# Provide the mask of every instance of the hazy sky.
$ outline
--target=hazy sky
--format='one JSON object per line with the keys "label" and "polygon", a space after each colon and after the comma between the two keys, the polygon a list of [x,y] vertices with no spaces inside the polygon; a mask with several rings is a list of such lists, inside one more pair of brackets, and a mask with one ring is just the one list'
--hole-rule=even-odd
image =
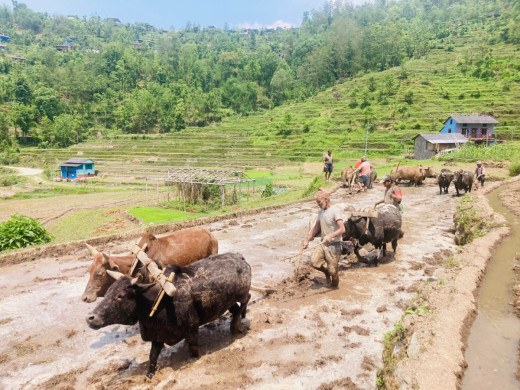
{"label": "hazy sky", "polygon": [[[146,22],[158,28],[168,29],[173,26],[177,30],[185,27],[187,22],[205,27],[211,25],[221,28],[227,22],[230,27],[258,27],[294,25],[298,26],[301,22],[304,11],[310,11],[314,9],[321,9],[326,0],[181,0],[36,0],[19,0],[20,3],[24,3],[31,9],[38,12],[46,12],[52,15],[76,15],[80,17],[98,16],[103,18],[112,17],[119,18],[123,23]],[[11,5],[11,0],[0,0],[0,4]],[[359,3],[359,0],[352,1]]]}

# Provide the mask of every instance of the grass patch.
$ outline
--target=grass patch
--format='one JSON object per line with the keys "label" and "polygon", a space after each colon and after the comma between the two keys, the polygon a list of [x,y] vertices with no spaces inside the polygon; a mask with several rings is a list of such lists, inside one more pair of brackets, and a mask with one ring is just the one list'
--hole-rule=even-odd
{"label": "grass patch", "polygon": [[47,227],[48,231],[54,236],[56,242],[67,242],[73,240],[77,240],[86,239],[91,237],[109,233],[121,232],[130,230],[135,227],[124,219],[124,211],[117,209],[94,209],[92,210],[84,210],[69,214],[53,223],[49,223]]}
{"label": "grass patch", "polygon": [[473,144],[467,143],[457,151],[441,155],[440,160],[443,161],[474,161],[481,160],[504,161],[510,161],[516,159],[520,154],[520,143],[516,142],[505,142],[505,143],[489,146],[477,146]]}
{"label": "grass patch", "polygon": [[467,193],[461,200],[458,205],[454,217],[455,227],[456,231],[455,238],[457,245],[465,245],[471,242],[476,238],[484,236],[489,229],[487,222],[479,216],[477,215],[475,201]]}
{"label": "grass patch", "polygon": [[453,256],[448,256],[450,257],[446,258],[443,264],[443,267],[446,268],[450,269],[453,268],[460,268],[461,265],[459,261]]}
{"label": "grass patch", "polygon": [[[88,185],[75,185],[71,183],[67,186],[62,185],[39,189],[37,189],[31,192],[19,193],[14,195],[9,199],[33,199],[46,198],[67,195],[80,195],[94,193],[103,192],[104,190],[100,188]],[[114,191],[113,187],[110,191]]]}
{"label": "grass patch", "polygon": [[383,360],[384,368],[378,371],[377,378],[377,386],[381,389],[398,389],[400,386],[393,376],[393,374],[399,361],[406,356],[406,349],[403,344],[406,337],[406,329],[403,328],[402,321],[401,319],[394,324],[394,329],[384,334],[383,341]]}
{"label": "grass patch", "polygon": [[203,216],[202,214],[198,214],[175,210],[166,209],[154,207],[135,207],[127,212],[140,220],[144,223],[149,224],[151,223],[156,224],[179,221],[190,219],[194,219]]}
{"label": "grass patch", "polygon": [[509,175],[512,176],[516,176],[520,174],[520,161],[514,161],[516,162],[512,162],[509,166]]}

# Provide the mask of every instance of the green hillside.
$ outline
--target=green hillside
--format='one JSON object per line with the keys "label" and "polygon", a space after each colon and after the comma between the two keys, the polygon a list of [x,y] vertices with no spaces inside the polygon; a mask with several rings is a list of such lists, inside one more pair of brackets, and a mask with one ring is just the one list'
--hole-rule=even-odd
{"label": "green hillside", "polygon": [[159,30],[144,23],[124,24],[98,18],[78,19],[33,12],[22,3],[13,2],[13,7],[0,6],[0,27],[6,40],[0,57],[0,163],[18,164],[20,146],[23,164],[54,167],[67,158],[84,155],[94,159],[100,173],[143,176],[168,166],[229,167],[258,167],[319,160],[325,150],[332,149],[337,159],[357,158],[364,150],[367,130],[369,158],[411,154],[412,138],[420,132],[438,132],[450,114],[491,114],[501,122],[495,129],[499,139],[519,140],[518,122],[520,17],[520,3],[507,0],[406,0],[369,3],[357,7],[341,3],[326,3],[322,9],[305,15],[301,28],[275,31],[265,30],[229,31],[192,26],[178,31]]}
{"label": "green hillside", "polygon": [[[294,103],[245,117],[228,118],[217,124],[200,128],[192,127],[176,133],[153,135],[119,135],[96,138],[66,149],[47,149],[27,148],[23,150],[24,158],[35,161],[44,158],[47,164],[60,162],[79,153],[97,161],[100,171],[121,170],[121,164],[131,164],[129,169],[154,170],[164,166],[239,167],[269,166],[306,161],[318,161],[325,150],[331,148],[337,158],[356,158],[364,151],[366,131],[368,127],[368,156],[373,157],[413,153],[412,137],[422,132],[438,132],[443,126],[443,122],[452,114],[491,114],[501,122],[495,129],[498,138],[520,140],[520,120],[518,114],[520,106],[520,53],[515,45],[499,44],[490,47],[477,44],[480,31],[476,30],[464,37],[454,39],[449,50],[439,48],[431,51],[424,59],[407,61],[402,66],[375,73],[369,73],[337,85],[301,103]],[[493,77],[476,77],[478,68],[482,72],[482,61],[487,63]]]}

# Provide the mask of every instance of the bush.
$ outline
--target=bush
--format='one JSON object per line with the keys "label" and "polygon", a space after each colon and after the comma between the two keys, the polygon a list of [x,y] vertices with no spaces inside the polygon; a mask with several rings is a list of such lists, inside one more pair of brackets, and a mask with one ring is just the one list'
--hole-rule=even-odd
{"label": "bush", "polygon": [[14,185],[18,183],[19,182],[18,177],[19,176],[13,175],[7,175],[3,176],[0,176],[0,187],[6,187]]}
{"label": "bush", "polygon": [[516,176],[520,174],[520,161],[515,161],[517,162],[512,162],[509,166],[509,175],[512,176]]}
{"label": "bush", "polygon": [[267,198],[272,196],[273,194],[273,187],[271,183],[270,183],[266,185],[264,190],[262,192],[261,197],[263,198]]}
{"label": "bush", "polygon": [[15,214],[11,218],[10,220],[0,224],[0,251],[22,248],[37,244],[47,243],[51,241],[53,237],[47,232],[41,223],[29,217]]}

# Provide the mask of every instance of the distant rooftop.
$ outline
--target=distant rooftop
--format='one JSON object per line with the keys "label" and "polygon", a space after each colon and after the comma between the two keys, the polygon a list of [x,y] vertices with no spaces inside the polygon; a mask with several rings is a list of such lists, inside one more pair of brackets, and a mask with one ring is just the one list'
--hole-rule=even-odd
{"label": "distant rooftop", "polygon": [[421,136],[429,142],[433,144],[444,144],[459,143],[463,143],[468,142],[468,139],[460,133],[421,133],[414,137],[414,139],[419,136]]}
{"label": "distant rooftop", "polygon": [[453,119],[458,123],[465,123],[484,124],[482,123],[489,124],[495,124],[499,123],[496,119],[488,115],[482,116],[465,116],[453,115],[444,122],[445,124],[449,119]]}

